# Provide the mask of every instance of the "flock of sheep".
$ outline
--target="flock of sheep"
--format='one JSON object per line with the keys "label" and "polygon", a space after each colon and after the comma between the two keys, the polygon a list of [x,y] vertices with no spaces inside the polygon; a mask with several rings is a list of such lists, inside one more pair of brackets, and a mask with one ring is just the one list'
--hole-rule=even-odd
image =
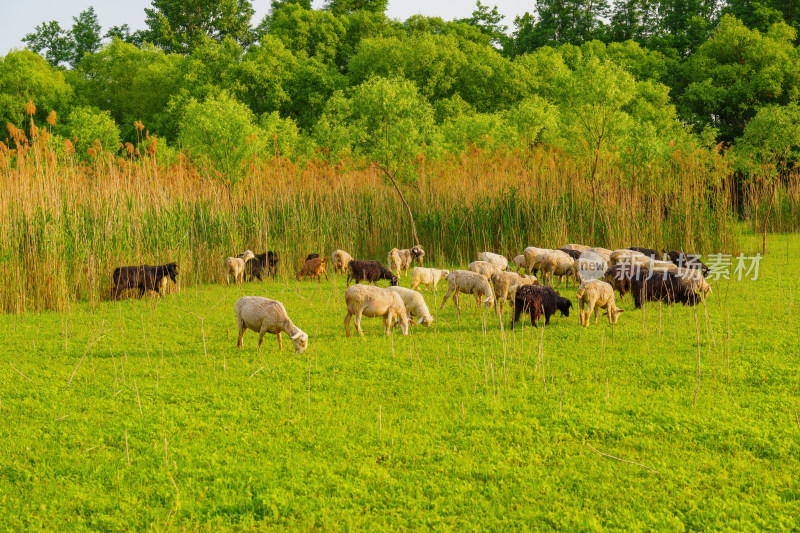
{"label": "flock of sheep", "polygon": [[[345,333],[349,338],[351,319],[358,334],[362,336],[361,317],[382,317],[385,335],[397,324],[403,335],[408,334],[410,324],[430,325],[434,320],[421,293],[416,290],[421,286],[435,289],[441,280],[447,279],[447,291],[441,303],[442,309],[451,297],[459,314],[459,294],[473,295],[478,306],[493,308],[501,316],[507,300],[513,307],[512,330],[522,313],[529,313],[532,326],[542,317],[546,325],[557,311],[567,318],[573,303],[550,286],[555,282],[567,285],[572,279],[578,287],[575,297],[579,308],[581,325],[588,326],[593,313],[597,324],[599,310],[604,310],[610,324],[615,324],[623,310],[616,306],[615,289],[622,299],[628,292],[632,293],[636,309],[648,300],[694,305],[712,291],[705,279],[709,269],[696,256],[677,251],[662,254],[652,249],[636,247],[612,250],[569,243],[558,250],[530,247],[510,261],[517,271],[511,270],[507,257],[484,251],[464,270],[445,270],[422,267],[425,250],[418,245],[408,249],[392,248],[387,257],[388,267],[378,261],[356,260],[343,250],[333,251],[330,263],[337,274],[347,274]],[[235,309],[239,334],[237,346],[242,347],[243,336],[248,329],[259,333],[259,348],[266,333],[275,334],[282,348],[282,333],[288,334],[298,354],[308,347],[308,335],[294,325],[281,302],[257,296],[244,296],[236,302]],[[153,290],[160,293],[169,277],[175,282],[177,264],[123,267],[115,269],[112,296],[118,297],[122,289]],[[278,258],[273,251],[258,255],[249,250],[238,256],[225,259],[228,282],[260,279],[263,272],[274,277]],[[298,280],[327,277],[326,259],[310,253],[296,276]],[[399,286],[400,277],[411,269],[410,289]],[[361,280],[373,284],[381,280],[389,281],[390,286],[360,285]]]}

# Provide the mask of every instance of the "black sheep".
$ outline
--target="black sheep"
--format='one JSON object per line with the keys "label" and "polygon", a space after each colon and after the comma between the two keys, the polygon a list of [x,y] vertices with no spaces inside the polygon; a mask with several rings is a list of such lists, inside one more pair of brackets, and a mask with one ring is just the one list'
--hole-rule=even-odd
{"label": "black sheep", "polygon": [[319,254],[315,253],[309,253],[305,261],[307,261],[315,258],[319,258],[320,256]]}
{"label": "black sheep", "polygon": [[582,253],[581,251],[569,249],[561,248],[560,251],[567,253],[571,258],[577,261],[580,257]]}
{"label": "black sheep", "polygon": [[657,250],[648,248],[640,247],[628,247],[629,250],[637,251],[645,255],[650,257],[655,260],[661,260],[662,256]]}
{"label": "black sheep", "polygon": [[269,251],[262,254],[255,255],[255,257],[247,262],[245,266],[245,274],[248,281],[253,281],[254,278],[262,282],[262,273],[266,268],[268,277],[271,274],[274,279],[276,267],[278,261],[276,252]]}
{"label": "black sheep", "polygon": [[700,297],[683,279],[670,272],[652,271],[642,267],[637,275],[631,278],[630,285],[636,309],[641,308],[642,304],[648,301],[661,301],[668,304],[675,303],[682,303],[686,305],[696,305]]}
{"label": "black sheep", "polygon": [[174,283],[178,274],[178,267],[176,262],[166,264],[153,266],[149,265],[127,266],[119,267],[114,270],[112,275],[114,283],[111,295],[112,299],[118,299],[123,289],[139,289],[141,297],[145,291],[154,291],[161,296],[160,290],[163,278],[169,277]]}
{"label": "black sheep", "polygon": [[382,279],[390,280],[391,286],[397,286],[399,282],[398,278],[386,267],[378,261],[366,260],[352,260],[349,265],[349,270],[347,278],[347,287],[353,279],[357,284],[361,281],[366,281],[370,283],[374,283]]}
{"label": "black sheep", "polygon": [[707,277],[710,270],[700,259],[700,255],[694,254],[688,254],[682,251],[671,251],[667,253],[668,260],[681,268],[689,268],[700,269],[704,277]]}
{"label": "black sheep", "polygon": [[532,325],[536,326],[536,320],[543,314],[545,318],[545,325],[549,325],[550,318],[556,311],[560,311],[562,315],[568,317],[570,308],[573,303],[568,299],[563,297],[551,287],[545,286],[525,285],[517,289],[514,308],[514,318],[511,325],[512,329],[523,311],[530,313]]}

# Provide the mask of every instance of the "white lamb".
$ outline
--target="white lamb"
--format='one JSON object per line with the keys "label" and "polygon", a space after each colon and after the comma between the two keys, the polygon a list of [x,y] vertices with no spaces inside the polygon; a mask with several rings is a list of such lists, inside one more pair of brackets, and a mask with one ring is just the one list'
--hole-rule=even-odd
{"label": "white lamb", "polygon": [[[614,291],[611,285],[601,280],[591,280],[581,284],[576,294],[578,301],[580,312],[580,322],[584,327],[588,327],[592,311],[594,311],[595,319],[595,324],[597,324],[598,318],[598,309],[606,309],[610,324],[615,324],[623,310],[616,307],[614,297]],[[588,307],[584,312],[584,306]]]}
{"label": "white lamb", "polygon": [[345,251],[340,249],[337,249],[332,253],[331,258],[331,263],[333,267],[333,271],[336,273],[346,274],[348,269],[349,263],[353,260],[352,256]]}
{"label": "white lamb", "polygon": [[260,349],[265,333],[277,334],[279,349],[282,349],[282,342],[281,333],[286,332],[290,337],[295,348],[295,352],[299,354],[304,352],[308,345],[308,335],[295,326],[289,318],[285,308],[281,302],[257,296],[245,296],[236,301],[235,308],[239,335],[236,347],[243,348],[243,335],[249,329],[259,334],[258,346]]}
{"label": "white lamb", "polygon": [[482,252],[478,254],[477,259],[479,261],[484,261],[488,263],[492,264],[496,266],[501,270],[506,270],[508,267],[508,262],[507,258],[501,255],[489,252]]}
{"label": "white lamb", "polygon": [[411,272],[411,276],[412,280],[410,289],[415,290],[421,285],[423,285],[427,288],[433,286],[434,290],[440,280],[446,278],[450,271],[438,269],[421,267],[414,267]]}
{"label": "white lamb", "polygon": [[386,289],[396,293],[400,296],[403,301],[409,320],[413,320],[414,317],[419,317],[417,324],[428,326],[432,323],[434,319],[429,310],[422,295],[417,291],[398,286],[391,286]]}
{"label": "white lamb", "polygon": [[230,283],[230,275],[233,275],[235,283],[240,284],[244,281],[245,266],[248,260],[255,258],[254,252],[247,250],[238,257],[229,257],[225,259],[226,271],[226,280],[229,285]]}
{"label": "white lamb", "polygon": [[380,287],[367,285],[353,285],[345,291],[345,300],[347,307],[347,314],[344,321],[346,336],[350,338],[350,323],[351,317],[355,317],[354,322],[356,330],[360,337],[364,335],[360,325],[362,316],[373,317],[383,317],[384,331],[386,335],[390,334],[390,329],[398,318],[403,335],[408,335],[409,322],[404,302],[398,293]]}
{"label": "white lamb", "polygon": [[471,294],[475,295],[478,305],[482,302],[485,308],[491,308],[494,304],[494,298],[491,286],[486,276],[471,271],[459,270],[451,271],[447,277],[448,283],[448,290],[440,307],[443,308],[448,298],[453,294],[453,301],[458,311],[459,308],[458,297],[458,293]]}
{"label": "white lamb", "polygon": [[489,279],[494,274],[502,270],[492,263],[484,261],[474,261],[468,265],[468,270],[485,276]]}

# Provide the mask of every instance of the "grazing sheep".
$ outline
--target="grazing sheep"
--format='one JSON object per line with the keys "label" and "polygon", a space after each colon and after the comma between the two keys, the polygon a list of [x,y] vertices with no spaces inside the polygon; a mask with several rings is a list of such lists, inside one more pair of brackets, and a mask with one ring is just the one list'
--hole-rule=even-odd
{"label": "grazing sheep", "polygon": [[[593,310],[595,315],[595,324],[597,324],[598,318],[598,309],[606,309],[610,324],[615,324],[618,320],[619,316],[624,310],[617,308],[615,304],[613,287],[608,283],[601,280],[590,280],[582,283],[576,294],[580,310],[580,322],[585,327],[589,327],[590,316]],[[584,304],[587,308],[584,313]]]}
{"label": "grazing sheep", "polygon": [[602,279],[608,268],[608,260],[602,254],[588,250],[583,252],[576,262],[574,273],[574,278],[577,284],[594,279]]}
{"label": "grazing sheep", "polygon": [[645,301],[662,301],[668,303],[682,303],[686,305],[694,305],[698,302],[699,296],[686,282],[672,272],[654,273],[645,268],[641,268],[637,276],[631,277],[631,289],[636,309],[640,308]]}
{"label": "grazing sheep", "polygon": [[225,259],[226,271],[226,280],[229,285],[230,283],[230,276],[233,275],[235,284],[240,284],[244,281],[245,267],[246,263],[254,258],[255,256],[252,251],[248,250],[236,257],[229,257]]}
{"label": "grazing sheep", "polygon": [[123,289],[140,289],[140,296],[144,295],[145,291],[154,291],[161,296],[161,292],[166,284],[165,280],[168,276],[174,283],[178,274],[178,265],[174,262],[166,264],[153,266],[147,265],[116,267],[112,276],[114,284],[111,293],[111,299],[118,299]]}
{"label": "grazing sheep", "polygon": [[587,250],[591,247],[585,245],[575,244],[567,244],[561,247],[562,250],[574,250],[582,252]]}
{"label": "grazing sheep", "polygon": [[501,255],[489,252],[482,252],[478,254],[477,259],[479,261],[483,261],[497,266],[499,270],[506,270],[508,267],[508,262],[507,258]]}
{"label": "grazing sheep", "polygon": [[501,315],[504,310],[505,302],[507,300],[511,301],[513,306],[514,295],[518,286],[530,284],[539,284],[538,280],[532,276],[524,276],[514,272],[499,271],[492,275],[490,279],[492,283],[495,297],[498,304],[497,310]]}
{"label": "grazing sheep", "polygon": [[245,265],[245,277],[247,281],[253,281],[255,278],[262,282],[262,273],[267,267],[267,252],[262,254],[256,254],[253,259],[248,260]]}
{"label": "grazing sheep", "polygon": [[705,299],[712,291],[712,287],[707,282],[700,269],[694,268],[678,268],[675,274],[681,279],[695,292],[702,295]]}
{"label": "grazing sheep", "polygon": [[490,308],[494,303],[494,299],[491,286],[486,276],[471,271],[459,270],[454,270],[448,274],[447,278],[448,282],[448,290],[441,304],[441,308],[444,308],[447,300],[452,294],[457,311],[459,310],[459,293],[470,294],[474,294],[479,306],[482,301],[485,308]]}
{"label": "grazing sheep", "polygon": [[374,283],[382,279],[390,280],[390,284],[394,286],[398,285],[399,281],[397,277],[388,269],[378,261],[366,260],[351,260],[349,264],[349,270],[347,278],[347,287],[353,279],[358,285],[362,281]]}
{"label": "grazing sheep", "polygon": [[421,284],[428,288],[432,286],[435,289],[441,279],[446,278],[450,271],[431,268],[419,267],[414,267],[411,272],[411,276],[412,280],[411,285],[411,290],[416,290]]}
{"label": "grazing sheep", "polygon": [[320,257],[320,255],[316,253],[311,253],[306,257],[306,261]]}
{"label": "grazing sheep", "polygon": [[536,277],[532,275],[524,275],[521,279],[509,286],[508,291],[508,295],[507,299],[511,302],[512,309],[513,309],[517,291],[520,287],[528,285],[543,286]]}
{"label": "grazing sheep", "polygon": [[273,251],[266,251],[266,262],[268,271],[268,275],[272,276],[274,281],[274,279],[277,269],[277,265],[279,261],[278,254]]}
{"label": "grazing sheep", "polygon": [[648,248],[640,247],[628,247],[629,250],[637,251],[655,260],[660,260],[662,256],[657,250]]}
{"label": "grazing sheep", "polygon": [[391,271],[397,275],[402,277],[402,273],[409,270],[414,259],[417,259],[420,265],[422,265],[422,257],[424,257],[425,253],[421,246],[417,245],[409,249],[400,249],[394,248],[388,253],[387,262]]}
{"label": "grazing sheep", "polygon": [[629,263],[633,261],[634,258],[644,258],[651,259],[640,252],[627,249],[621,249],[613,251],[610,255],[609,266],[613,266],[620,263],[627,262]]}
{"label": "grazing sheep", "polygon": [[515,264],[517,273],[519,273],[522,268],[528,273],[529,273],[524,255],[521,254],[514,257],[513,262]]}
{"label": "grazing sheep", "polygon": [[607,264],[610,262],[610,258],[612,253],[612,251],[605,248],[599,247],[594,247],[585,251],[588,252],[592,252],[604,258]]}
{"label": "grazing sheep", "polygon": [[329,279],[326,272],[325,263],[326,259],[318,257],[306,260],[301,270],[297,272],[296,277],[298,281],[302,280],[305,276],[310,276],[311,280],[315,277],[317,277],[319,283],[321,283],[321,276],[323,273],[326,277],[326,281]]}
{"label": "grazing sheep", "polygon": [[560,296],[560,294],[551,287],[543,286],[527,285],[519,287],[515,295],[514,316],[512,323],[512,329],[522,313],[527,312],[531,314],[531,321],[532,325],[536,326],[536,320],[543,314],[545,318],[545,325],[549,325],[550,318],[556,311],[560,311],[562,315],[568,317],[572,302],[568,299]]}
{"label": "grazing sheep", "polygon": [[678,267],[670,261],[650,260],[645,266],[650,270],[656,272],[662,272],[666,271],[675,273],[678,271]]}
{"label": "grazing sheep", "polygon": [[578,250],[567,249],[561,248],[559,251],[563,252],[570,256],[572,259],[577,261],[580,257],[583,252]]}
{"label": "grazing sheep", "polygon": [[706,277],[711,270],[700,260],[700,255],[694,254],[688,254],[682,251],[671,251],[666,254],[666,258],[680,268],[697,269],[701,270],[703,276]]}
{"label": "grazing sheep", "polygon": [[522,252],[525,258],[527,270],[534,275],[538,275],[538,271],[541,267],[541,263],[549,253],[554,250],[532,247],[528,247]]}
{"label": "grazing sheep", "polygon": [[468,265],[468,270],[485,276],[489,279],[494,274],[502,270],[495,265],[484,261],[474,261]]}
{"label": "grazing sheep", "polygon": [[289,318],[285,308],[281,302],[257,296],[245,296],[236,301],[235,308],[239,335],[237,343],[238,348],[243,347],[243,335],[249,329],[259,334],[258,346],[260,349],[265,333],[276,334],[280,350],[282,348],[282,332],[287,333],[292,341],[296,353],[300,354],[304,352],[308,345],[308,335],[295,326]]}
{"label": "grazing sheep", "polygon": [[386,289],[397,293],[403,301],[409,320],[413,321],[414,316],[419,317],[417,324],[428,326],[432,323],[434,319],[429,310],[422,295],[417,291],[398,286],[391,286]]}
{"label": "grazing sheep", "polygon": [[396,319],[399,319],[400,327],[403,335],[407,335],[409,324],[405,305],[400,295],[395,292],[383,288],[364,285],[354,285],[345,291],[345,300],[347,307],[347,314],[344,321],[346,336],[351,337],[349,328],[351,317],[355,317],[354,322],[356,330],[360,337],[364,335],[360,325],[362,316],[373,317],[383,317],[384,331],[387,336],[390,332],[390,328],[394,325]]}
{"label": "grazing sheep", "polygon": [[353,259],[348,253],[343,250],[337,249],[332,253],[331,257],[333,268],[335,273],[339,273],[343,274],[347,271],[349,264]]}
{"label": "grazing sheep", "polygon": [[627,263],[619,263],[609,268],[603,276],[603,280],[610,284],[612,287],[620,293],[620,297],[624,299],[625,295],[631,290],[631,280],[640,275],[641,267]]}
{"label": "grazing sheep", "polygon": [[569,277],[574,275],[575,264],[575,260],[566,253],[559,250],[554,250],[540,256],[542,260],[539,264],[542,271],[542,278],[546,284],[548,283],[552,284],[555,276],[559,277],[559,282],[563,282],[565,278],[569,281]]}

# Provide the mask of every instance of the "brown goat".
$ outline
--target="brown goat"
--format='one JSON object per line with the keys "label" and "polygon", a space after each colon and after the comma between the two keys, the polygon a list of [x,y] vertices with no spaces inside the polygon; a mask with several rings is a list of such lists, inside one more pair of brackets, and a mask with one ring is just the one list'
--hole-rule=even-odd
{"label": "brown goat", "polygon": [[298,281],[302,280],[304,277],[309,276],[313,282],[313,277],[317,277],[319,283],[321,283],[321,276],[323,273],[328,281],[328,278],[325,266],[326,258],[316,258],[313,258],[306,261],[300,271],[298,271],[296,276]]}

